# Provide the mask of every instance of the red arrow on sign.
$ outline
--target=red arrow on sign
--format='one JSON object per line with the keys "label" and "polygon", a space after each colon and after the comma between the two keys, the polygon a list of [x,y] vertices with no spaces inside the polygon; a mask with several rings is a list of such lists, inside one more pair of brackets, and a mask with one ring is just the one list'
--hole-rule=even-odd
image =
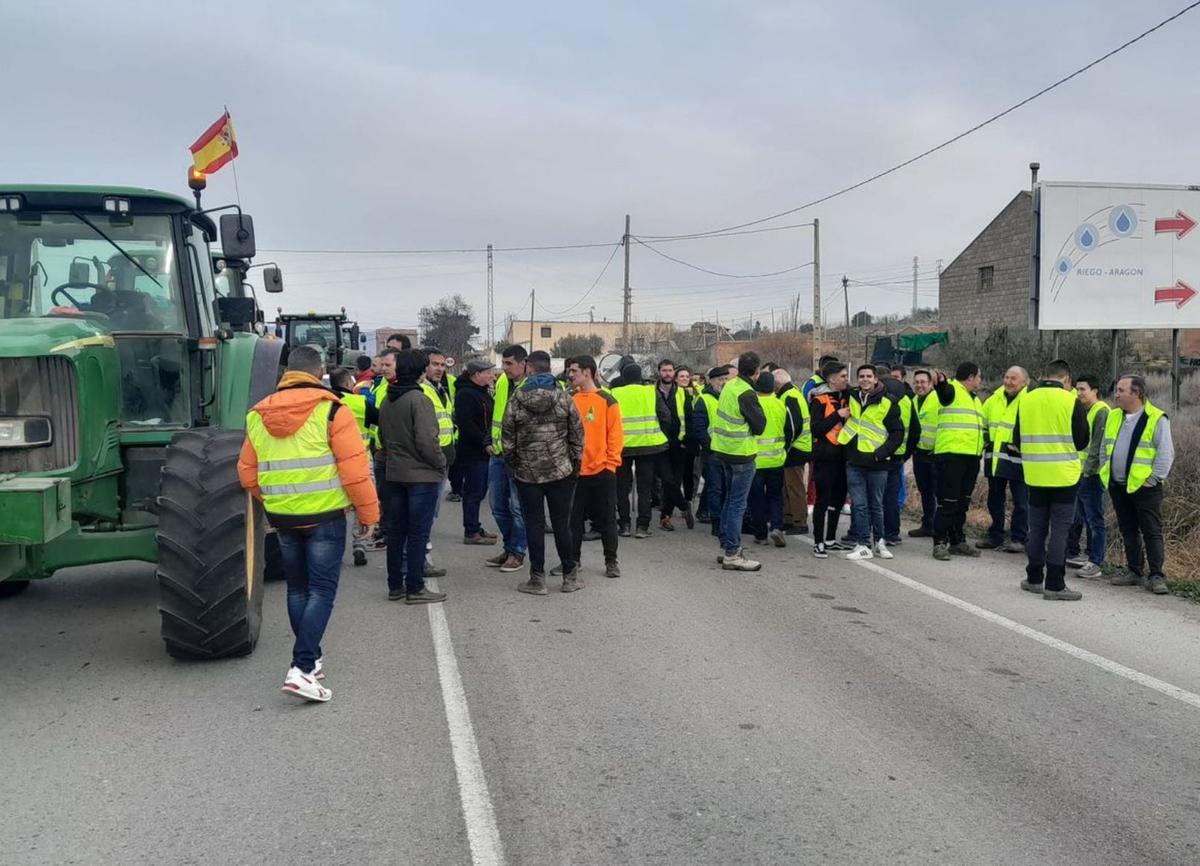
{"label": "red arrow on sign", "polygon": [[1155,293],[1155,303],[1175,303],[1177,308],[1181,308],[1197,294],[1196,290],[1182,280],[1178,280],[1174,287],[1156,288]]}
{"label": "red arrow on sign", "polygon": [[1181,211],[1177,211],[1175,218],[1163,218],[1155,220],[1155,233],[1176,233],[1177,239],[1181,239],[1191,231],[1197,224],[1191,217]]}

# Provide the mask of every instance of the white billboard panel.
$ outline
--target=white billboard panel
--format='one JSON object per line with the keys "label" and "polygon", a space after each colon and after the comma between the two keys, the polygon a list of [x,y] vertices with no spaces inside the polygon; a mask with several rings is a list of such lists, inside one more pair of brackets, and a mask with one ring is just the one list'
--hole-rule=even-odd
{"label": "white billboard panel", "polygon": [[1200,328],[1200,268],[1200,233],[1193,218],[1200,219],[1200,187],[1148,187],[1048,182],[1039,186],[1040,235],[1039,248],[1038,327],[1057,330],[1090,329]]}

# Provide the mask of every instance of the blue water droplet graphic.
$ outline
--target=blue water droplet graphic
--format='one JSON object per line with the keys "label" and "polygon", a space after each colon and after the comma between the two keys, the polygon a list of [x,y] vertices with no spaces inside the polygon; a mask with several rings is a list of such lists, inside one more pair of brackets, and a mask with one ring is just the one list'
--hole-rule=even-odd
{"label": "blue water droplet graphic", "polygon": [[1084,231],[1081,235],[1081,241],[1082,245],[1086,247],[1090,246],[1094,243],[1094,239],[1090,231]]}
{"label": "blue water droplet graphic", "polygon": [[1099,241],[1099,231],[1093,224],[1082,224],[1077,228],[1074,239],[1077,247],[1085,251],[1090,251],[1096,247]]}
{"label": "blue water droplet graphic", "polygon": [[1126,214],[1122,213],[1118,218],[1116,222],[1116,227],[1123,232],[1128,230],[1130,226],[1130,222]]}
{"label": "blue water droplet graphic", "polygon": [[1134,209],[1128,205],[1119,205],[1111,210],[1108,217],[1108,226],[1113,235],[1119,238],[1130,237],[1138,227],[1138,218]]}

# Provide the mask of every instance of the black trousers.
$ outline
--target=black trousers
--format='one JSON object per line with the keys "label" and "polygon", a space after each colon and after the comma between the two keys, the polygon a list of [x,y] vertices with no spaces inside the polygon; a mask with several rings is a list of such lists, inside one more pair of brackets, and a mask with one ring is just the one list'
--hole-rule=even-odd
{"label": "black trousers", "polygon": [[631,525],[631,504],[630,499],[636,483],[637,509],[637,525],[644,528],[649,526],[652,515],[652,498],[655,480],[666,453],[624,455],[622,463],[617,472],[617,509],[620,525]]}
{"label": "black trousers", "polygon": [[606,565],[617,562],[617,549],[618,545],[616,523],[617,489],[616,474],[609,469],[593,475],[581,476],[577,479],[571,511],[572,558],[575,563],[580,562],[585,520],[590,519],[594,530],[600,533]]}
{"label": "black trousers", "polygon": [[934,524],[933,535],[935,543],[957,544],[965,542],[965,522],[971,498],[980,470],[980,457],[956,454],[944,454],[935,456],[937,511]]}
{"label": "black trousers", "polygon": [[545,510],[548,506],[556,550],[565,572],[575,566],[571,536],[571,506],[576,481],[573,476],[552,482],[536,484],[516,480],[516,487],[526,525],[527,543],[531,572],[545,574]]}
{"label": "black trousers", "polygon": [[671,517],[676,509],[683,513],[691,510],[695,489],[695,479],[693,468],[696,454],[681,446],[672,446],[662,455],[664,459],[659,468],[659,472],[662,483],[662,504],[661,511],[663,517]]}
{"label": "black trousers", "polygon": [[837,539],[837,527],[847,495],[846,463],[842,460],[825,460],[817,459],[811,463],[816,496],[812,517],[812,530],[814,542],[833,541]]}
{"label": "black trousers", "polygon": [[[1161,483],[1151,487],[1144,486],[1130,495],[1123,484],[1112,480],[1109,486],[1109,494],[1116,514],[1126,553],[1128,568],[1136,575],[1148,577],[1162,577],[1165,558],[1161,511],[1163,491]],[[1148,574],[1142,569],[1147,559],[1149,568]]]}
{"label": "black trousers", "polygon": [[1078,484],[1068,487],[1052,488],[1028,486],[1028,529],[1026,542],[1027,564],[1027,578],[1030,583],[1042,583],[1044,577],[1044,588],[1053,591],[1064,590],[1065,562],[1068,537],[1073,519],[1078,488]]}
{"label": "black trousers", "polygon": [[921,499],[922,509],[922,517],[921,524],[922,528],[931,532],[933,528],[937,509],[936,490],[936,465],[932,458],[924,457],[919,458],[914,457],[912,464],[913,472]]}

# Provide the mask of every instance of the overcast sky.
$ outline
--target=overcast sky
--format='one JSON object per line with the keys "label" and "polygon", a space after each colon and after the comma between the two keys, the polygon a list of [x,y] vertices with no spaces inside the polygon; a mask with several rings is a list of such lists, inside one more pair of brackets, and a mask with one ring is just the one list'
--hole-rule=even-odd
{"label": "overcast sky", "polygon": [[[1185,0],[1115,4],[1091,2],[837,2],[397,3],[202,3],[183,13],[176,4],[115,2],[5,5],[6,131],[0,142],[5,181],[129,184],[186,193],[187,146],[229,105],[238,132],[241,201],[255,218],[260,249],[412,249],[618,242],[628,212],[636,235],[667,235],[727,227],[792,207],[877,172],[961,131],[1093,59],[1185,5]],[[840,276],[886,285],[851,288],[851,306],[878,314],[908,310],[913,257],[920,257],[922,305],[936,305],[936,261],[949,262],[1028,180],[1028,162],[1039,160],[1043,179],[1175,184],[1199,182],[1196,44],[1200,37],[1199,9],[1074,81],[926,161],[778,224],[821,220],[824,301],[841,317]],[[367,327],[415,324],[420,305],[459,291],[485,323],[484,255],[330,255],[267,253],[285,267],[285,308],[345,307]],[[633,245],[634,317],[690,323],[698,318],[771,321],[800,293],[803,316],[812,315],[812,268],[772,278],[736,280],[691,270]],[[583,301],[612,249],[495,254],[497,339],[506,313],[528,314],[530,288],[537,288],[538,317],[621,317],[621,254]],[[803,228],[731,238],[665,243],[659,249],[708,270],[760,275],[811,261],[812,230]],[[207,205],[233,200],[233,174],[228,166],[210,180]]]}

